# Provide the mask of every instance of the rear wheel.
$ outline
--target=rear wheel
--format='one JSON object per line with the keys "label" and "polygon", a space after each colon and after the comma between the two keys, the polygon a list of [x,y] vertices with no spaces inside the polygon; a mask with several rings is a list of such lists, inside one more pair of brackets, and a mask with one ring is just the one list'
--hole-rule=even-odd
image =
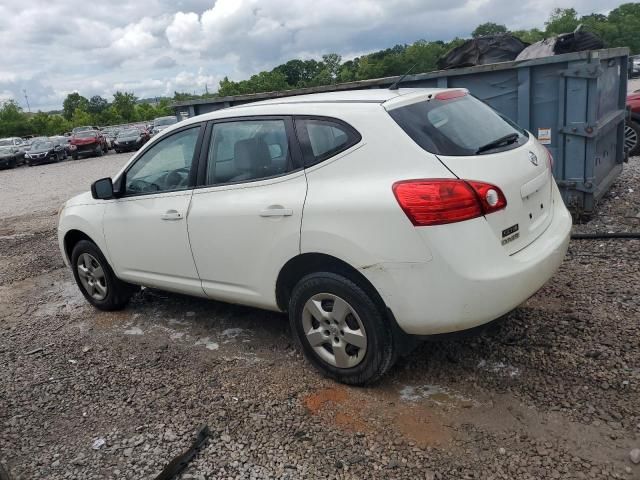
{"label": "rear wheel", "polygon": [[81,240],[74,246],[71,258],[71,263],[75,280],[78,286],[85,297],[92,305],[101,310],[116,310],[124,308],[135,291],[135,287],[118,279],[109,265],[99,248],[93,243],[87,240]]}
{"label": "rear wheel", "polygon": [[640,124],[630,120],[625,123],[625,133],[624,144],[629,156],[637,156],[640,152]]}
{"label": "rear wheel", "polygon": [[76,153],[72,153],[72,158],[73,160],[77,160],[78,158],[78,154]]}
{"label": "rear wheel", "polygon": [[8,166],[8,168],[12,169],[16,167],[17,162],[15,158],[13,158],[9,161]]}
{"label": "rear wheel", "polygon": [[101,157],[103,155],[103,151],[102,146],[98,146],[98,147],[95,152],[96,156]]}
{"label": "rear wheel", "polygon": [[384,375],[392,365],[395,359],[395,350],[392,329],[383,306],[373,299],[358,285],[349,279],[333,273],[321,272],[308,275],[299,281],[293,290],[289,305],[289,313],[291,329],[305,356],[316,368],[329,377],[346,384],[362,385],[374,382]]}

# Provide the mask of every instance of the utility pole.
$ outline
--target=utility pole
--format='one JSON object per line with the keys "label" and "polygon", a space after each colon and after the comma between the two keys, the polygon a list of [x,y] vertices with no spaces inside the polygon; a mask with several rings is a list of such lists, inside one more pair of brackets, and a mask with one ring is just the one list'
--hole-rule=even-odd
{"label": "utility pole", "polygon": [[26,89],[23,89],[23,91],[26,102],[28,108],[28,112],[31,113],[28,97]]}

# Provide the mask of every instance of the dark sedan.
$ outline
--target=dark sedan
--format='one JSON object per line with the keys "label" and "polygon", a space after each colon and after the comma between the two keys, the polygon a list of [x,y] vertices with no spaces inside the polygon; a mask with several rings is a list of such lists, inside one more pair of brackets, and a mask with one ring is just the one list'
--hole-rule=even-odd
{"label": "dark sedan", "polygon": [[25,156],[27,164],[31,166],[44,163],[60,162],[65,156],[64,147],[58,144],[57,145],[51,140],[34,142],[31,148]]}
{"label": "dark sedan", "polygon": [[115,151],[118,153],[129,151],[138,150],[148,140],[148,136],[143,133],[139,128],[129,128],[120,131],[116,137],[114,144]]}

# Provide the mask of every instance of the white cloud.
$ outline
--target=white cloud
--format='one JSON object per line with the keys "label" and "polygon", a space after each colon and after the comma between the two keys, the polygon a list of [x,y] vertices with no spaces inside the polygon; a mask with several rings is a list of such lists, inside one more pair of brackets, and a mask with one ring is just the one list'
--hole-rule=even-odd
{"label": "white cloud", "polygon": [[140,97],[172,94],[174,90],[202,93],[205,87],[214,92],[221,77],[240,79],[292,58],[319,57],[322,53],[337,52],[347,58],[366,52],[423,39],[432,40],[465,36],[479,24],[488,21],[503,23],[512,28],[541,27],[554,7],[574,7],[582,14],[607,11],[619,5],[621,0],[451,0],[256,0],[164,0],[89,2],[82,0],[22,0],[0,3],[0,99],[11,97],[24,104],[22,90],[27,88],[32,109],[60,108],[66,94],[75,90],[88,97],[99,94],[108,98],[118,89],[132,90]]}

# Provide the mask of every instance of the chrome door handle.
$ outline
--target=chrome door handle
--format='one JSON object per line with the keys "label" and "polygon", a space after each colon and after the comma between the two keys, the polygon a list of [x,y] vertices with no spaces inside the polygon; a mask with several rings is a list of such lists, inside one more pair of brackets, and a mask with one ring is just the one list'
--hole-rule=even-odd
{"label": "chrome door handle", "polygon": [[285,208],[278,207],[276,208],[268,208],[260,212],[260,216],[263,217],[286,216],[293,216],[293,210]]}
{"label": "chrome door handle", "polygon": [[160,217],[162,220],[171,221],[181,220],[183,217],[181,213],[175,210],[168,210],[168,211],[161,215],[161,217]]}

